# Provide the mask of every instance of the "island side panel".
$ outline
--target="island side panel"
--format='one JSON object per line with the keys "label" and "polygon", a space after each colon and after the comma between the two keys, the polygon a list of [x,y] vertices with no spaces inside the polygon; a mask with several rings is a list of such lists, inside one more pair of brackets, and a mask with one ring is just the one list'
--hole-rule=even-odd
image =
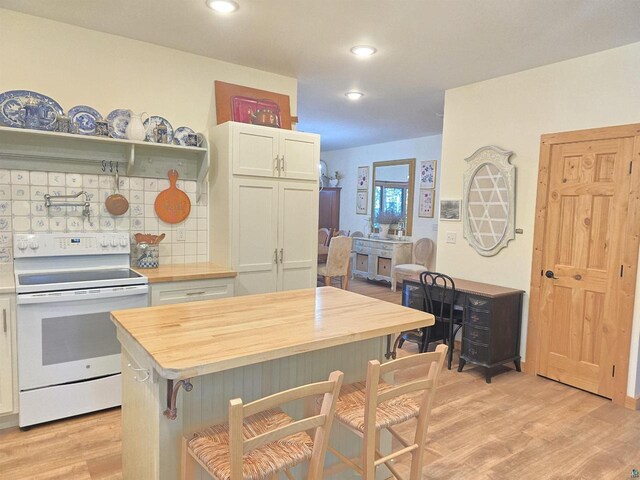
{"label": "island side panel", "polygon": [[[178,419],[174,421],[168,420],[161,416],[158,427],[159,468],[157,476],[145,477],[150,479],[171,480],[179,478],[180,464],[180,443],[182,434],[188,435],[214,424],[226,421],[228,414],[228,403],[230,399],[240,397],[247,403],[256,399],[284,390],[308,383],[326,380],[332,370],[342,370],[345,374],[345,384],[365,380],[368,360],[376,359],[383,361],[387,339],[383,337],[301,354],[212,374],[192,379],[194,389],[188,393],[181,391],[178,397]],[[341,451],[354,457],[359,451],[360,440],[335,423],[331,444]],[[297,419],[303,414],[305,406],[300,402],[287,408],[287,412]],[[160,379],[158,394],[164,400],[166,380]],[[295,478],[304,479],[305,468],[296,468],[293,472]],[[339,479],[353,478],[352,472],[346,471],[331,478]],[[204,480],[210,478],[198,469],[193,479]],[[380,478],[389,478],[385,470],[381,469]],[[327,455],[328,465],[336,460],[331,455]],[[125,478],[142,478],[128,475],[125,471]]]}

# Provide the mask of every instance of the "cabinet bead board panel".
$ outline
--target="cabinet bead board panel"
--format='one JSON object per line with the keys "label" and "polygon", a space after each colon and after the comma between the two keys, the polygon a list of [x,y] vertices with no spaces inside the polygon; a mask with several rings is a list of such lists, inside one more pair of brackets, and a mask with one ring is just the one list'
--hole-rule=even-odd
{"label": "cabinet bead board panel", "polygon": [[[154,203],[158,193],[169,187],[169,180],[161,179],[120,176],[120,193],[128,199],[130,204],[129,210],[122,216],[113,216],[104,208],[104,200],[114,192],[114,175],[88,174],[0,169],[0,263],[8,263],[13,261],[12,242],[12,233],[99,232],[123,231],[133,233],[141,232],[154,234],[166,233],[167,237],[160,245],[160,264],[207,262],[208,258],[208,234],[207,195],[202,195],[200,201],[196,201],[196,182],[191,180],[178,181],[177,185],[187,193],[193,205],[191,214],[183,223],[172,225],[159,220],[154,209]],[[80,207],[63,207],[53,206],[48,209],[44,206],[44,194],[65,195],[78,193],[83,190],[89,194],[91,216],[88,221],[83,215]],[[177,229],[185,229],[185,241],[178,241]]]}

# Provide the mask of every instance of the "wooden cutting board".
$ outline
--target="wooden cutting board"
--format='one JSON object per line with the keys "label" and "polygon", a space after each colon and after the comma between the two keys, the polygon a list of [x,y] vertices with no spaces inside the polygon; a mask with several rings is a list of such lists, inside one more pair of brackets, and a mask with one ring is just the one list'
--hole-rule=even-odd
{"label": "wooden cutting board", "polygon": [[159,218],[166,223],[174,224],[182,222],[189,216],[191,208],[191,203],[187,194],[183,191],[177,188],[176,183],[178,179],[178,172],[175,170],[169,170],[168,177],[170,184],[169,188],[159,193],[154,203],[155,211]]}

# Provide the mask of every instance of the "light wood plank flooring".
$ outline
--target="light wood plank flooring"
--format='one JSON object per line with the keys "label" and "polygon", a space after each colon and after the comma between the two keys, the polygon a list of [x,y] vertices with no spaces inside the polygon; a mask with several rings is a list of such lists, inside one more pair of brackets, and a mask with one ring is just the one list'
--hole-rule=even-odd
{"label": "light wood plank flooring", "polygon": [[[552,381],[506,369],[504,373],[494,376],[492,385],[487,385],[480,370],[467,367],[463,373],[445,370],[437,393],[426,451],[424,479],[489,479],[493,480],[590,479],[597,480],[630,478],[631,468],[640,468],[640,413],[612,405],[610,401]],[[0,480],[38,479],[93,480],[113,480],[122,478],[120,470],[120,410],[115,409],[38,426],[26,432],[11,428],[0,432]],[[400,304],[400,294],[378,284],[355,280],[349,285],[352,291]],[[405,462],[399,462],[398,469],[407,471]],[[407,376],[421,375],[425,372],[407,372]],[[415,352],[415,346],[407,345],[407,352]],[[405,431],[409,432],[412,424],[406,423]]]}

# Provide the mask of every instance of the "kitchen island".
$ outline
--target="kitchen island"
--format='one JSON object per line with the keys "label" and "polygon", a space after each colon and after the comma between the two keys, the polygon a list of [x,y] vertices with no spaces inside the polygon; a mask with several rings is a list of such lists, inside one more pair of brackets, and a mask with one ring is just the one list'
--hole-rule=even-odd
{"label": "kitchen island", "polygon": [[[345,373],[345,383],[365,380],[367,362],[372,359],[384,360],[389,335],[434,324],[430,314],[331,287],[323,287],[182,304],[111,312],[122,348],[123,407],[123,473],[125,479],[179,479],[180,445],[181,437],[226,420],[229,399],[240,397],[247,402],[299,385],[325,380],[330,372],[339,369]],[[332,443],[337,449],[357,453],[358,442],[336,427],[332,435]],[[295,478],[304,478],[303,468],[294,469]],[[291,415],[299,415],[304,407],[294,405]],[[344,472],[339,478],[351,478],[352,472]],[[199,472],[196,478],[208,478]]]}

